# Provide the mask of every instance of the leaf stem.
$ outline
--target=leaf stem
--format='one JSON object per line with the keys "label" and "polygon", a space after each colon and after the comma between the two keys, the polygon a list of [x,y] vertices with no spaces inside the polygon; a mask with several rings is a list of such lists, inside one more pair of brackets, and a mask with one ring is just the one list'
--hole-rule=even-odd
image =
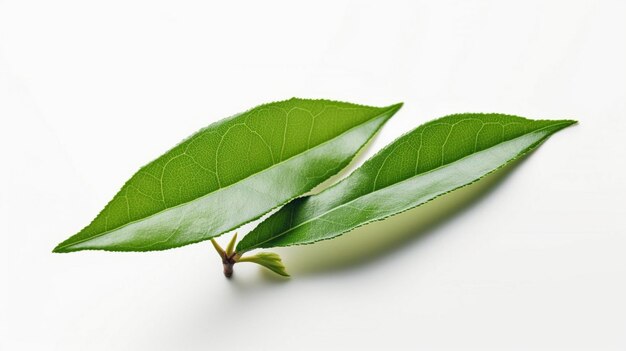
{"label": "leaf stem", "polygon": [[256,263],[280,275],[287,277],[289,276],[285,269],[280,257],[276,253],[262,252],[252,256],[242,257],[242,253],[239,253],[234,250],[237,237],[237,233],[236,232],[225,250],[213,239],[210,241],[222,260],[224,274],[226,278],[231,278],[233,274],[233,268],[236,262],[249,262]]}

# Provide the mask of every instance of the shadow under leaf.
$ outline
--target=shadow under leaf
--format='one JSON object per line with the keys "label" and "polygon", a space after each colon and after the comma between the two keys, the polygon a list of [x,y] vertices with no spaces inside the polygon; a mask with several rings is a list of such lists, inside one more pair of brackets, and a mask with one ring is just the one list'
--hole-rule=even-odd
{"label": "shadow under leaf", "polygon": [[471,207],[497,189],[510,174],[525,161],[526,157],[522,158],[504,167],[474,183],[435,199],[425,204],[389,218],[360,227],[339,237],[309,245],[297,246],[285,248],[279,252],[283,257],[289,273],[293,276],[313,275],[351,269],[361,268],[367,264],[383,258],[398,249],[417,242],[432,233],[435,229]]}

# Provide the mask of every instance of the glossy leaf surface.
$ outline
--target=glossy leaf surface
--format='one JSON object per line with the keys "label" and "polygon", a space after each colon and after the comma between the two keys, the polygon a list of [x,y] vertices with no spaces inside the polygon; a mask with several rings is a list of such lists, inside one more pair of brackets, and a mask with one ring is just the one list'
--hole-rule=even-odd
{"label": "glossy leaf surface", "polygon": [[143,251],[168,249],[210,239],[259,217],[271,210],[308,191],[345,167],[358,151],[399,108],[401,104],[380,108],[323,100],[294,99],[270,103],[215,123],[193,135],[157,159],[140,169],[121,189],[91,224],[56,247],[54,252],[66,252],[89,249],[120,251]]}
{"label": "glossy leaf surface", "polygon": [[405,211],[477,180],[533,149],[551,135],[576,122],[568,120],[531,120],[519,117],[499,114],[461,114],[449,116],[424,124],[393,142],[367,161],[344,180],[316,195],[296,199],[268,218],[239,242],[237,252],[242,253],[253,249],[306,244],[335,237],[362,225]]}

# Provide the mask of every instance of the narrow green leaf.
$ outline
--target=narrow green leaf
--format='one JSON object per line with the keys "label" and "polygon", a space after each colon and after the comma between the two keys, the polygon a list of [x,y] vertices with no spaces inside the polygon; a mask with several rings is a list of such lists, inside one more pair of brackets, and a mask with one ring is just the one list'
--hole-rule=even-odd
{"label": "narrow green leaf", "polygon": [[68,252],[89,249],[117,251],[137,251],[164,250],[210,239],[258,218],[269,211],[308,191],[345,167],[359,150],[402,105],[379,108],[325,100],[294,99],[270,103],[215,123],[193,135],[157,159],[140,169],[121,189],[91,224],[56,247],[53,252]]}
{"label": "narrow green leaf", "polygon": [[280,275],[288,277],[289,275],[286,270],[279,255],[274,253],[262,252],[256,254],[252,256],[242,257],[237,260],[237,263],[242,262],[251,262],[256,263],[265,267]]}
{"label": "narrow green leaf", "polygon": [[344,180],[316,195],[296,199],[268,218],[239,242],[236,251],[240,254],[253,249],[306,244],[333,238],[359,226],[391,216],[420,205],[441,195],[472,183],[535,148],[552,134],[574,123],[570,120],[531,120],[519,117],[499,114],[461,114],[449,116],[424,124],[393,142],[367,161]]}
{"label": "narrow green leaf", "polygon": [[220,257],[224,260],[227,256],[226,252],[224,250],[215,239],[210,239],[210,241],[212,244],[214,248]]}
{"label": "narrow green leaf", "polygon": [[229,242],[226,249],[225,253],[227,256],[231,256],[234,252],[235,244],[237,241],[237,233],[235,233]]}

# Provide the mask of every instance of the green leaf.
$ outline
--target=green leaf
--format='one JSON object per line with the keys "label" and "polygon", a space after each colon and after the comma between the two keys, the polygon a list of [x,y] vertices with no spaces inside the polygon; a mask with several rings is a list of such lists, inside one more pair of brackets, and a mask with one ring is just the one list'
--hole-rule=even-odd
{"label": "green leaf", "polygon": [[235,233],[229,242],[225,251],[225,255],[230,256],[234,253],[235,244],[237,240],[237,233]]}
{"label": "green leaf", "polygon": [[286,270],[281,260],[280,256],[274,253],[262,252],[256,254],[252,256],[242,257],[237,260],[237,263],[242,262],[251,262],[256,263],[265,267],[280,275],[288,277],[289,275]]}
{"label": "green leaf", "polygon": [[271,210],[308,191],[345,167],[355,155],[387,120],[400,108],[401,104],[380,108],[323,100],[294,99],[266,104],[215,123],[191,136],[157,159],[142,168],[132,176],[98,216],[85,228],[56,247],[53,252],[68,252],[89,249],[117,251],[143,251],[168,249],[206,240],[227,232],[261,216]]}
{"label": "green leaf", "polygon": [[296,199],[268,218],[239,242],[236,251],[240,254],[253,249],[314,243],[321,240],[330,239],[370,222],[381,220],[420,205],[437,197],[476,181],[481,178],[535,148],[552,134],[574,123],[570,120],[531,120],[519,117],[499,114],[461,114],[449,116],[424,124],[398,139],[367,161],[344,180],[316,195]]}

